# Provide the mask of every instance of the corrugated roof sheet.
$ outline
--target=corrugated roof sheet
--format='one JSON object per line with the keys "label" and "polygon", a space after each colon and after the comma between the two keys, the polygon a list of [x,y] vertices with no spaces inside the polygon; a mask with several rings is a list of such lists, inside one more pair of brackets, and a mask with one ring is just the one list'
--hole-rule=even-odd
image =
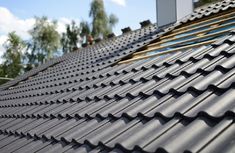
{"label": "corrugated roof sheet", "polygon": [[[195,152],[199,153],[218,152],[235,152],[235,83],[235,30],[215,43],[201,47],[195,50],[184,50],[158,57],[120,65],[114,64],[138,49],[151,42],[167,31],[158,30],[154,25],[150,26],[104,41],[76,52],[71,53],[47,63],[2,86],[0,93],[0,152],[16,152],[23,153],[42,152],[62,152],[66,153],[83,152],[157,152],[162,153]],[[230,0],[207,6],[209,11],[197,10],[190,20],[214,13],[214,7],[222,11],[234,8],[235,0]]]}

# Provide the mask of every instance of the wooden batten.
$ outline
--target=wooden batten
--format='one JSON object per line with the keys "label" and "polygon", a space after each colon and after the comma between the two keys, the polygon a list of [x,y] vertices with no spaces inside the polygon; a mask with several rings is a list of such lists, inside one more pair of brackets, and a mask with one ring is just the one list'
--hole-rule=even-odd
{"label": "wooden batten", "polygon": [[[227,33],[228,33],[232,30],[230,29],[221,31],[211,34],[206,35],[199,37],[197,37],[190,39],[182,41],[172,44],[165,46],[161,46],[156,49],[161,49],[171,47],[182,44],[183,43],[185,43],[193,41],[197,41],[201,39],[212,37],[221,35]],[[149,45],[147,46],[150,47],[156,46],[156,44],[151,44]],[[159,45],[158,43],[157,46],[158,45]]]}
{"label": "wooden batten", "polygon": [[[138,57],[122,61],[121,61],[117,64],[124,64],[136,61],[145,59],[155,57],[166,54],[173,53],[178,51],[182,51],[187,49],[199,47],[201,46],[210,44],[215,42],[217,40],[208,40],[210,41],[206,41],[204,42],[191,45],[184,46],[182,47],[178,47],[178,48],[165,51],[164,51],[150,55],[143,55],[144,54],[148,52],[143,51],[141,52],[140,51]],[[157,49],[154,48],[150,48],[149,50],[153,51]],[[140,52],[142,54],[142,56],[140,56]]]}
{"label": "wooden batten", "polygon": [[[217,21],[203,25],[187,29],[183,29],[180,31],[174,31],[174,30],[170,33],[167,35],[161,37],[160,39],[164,39],[173,37],[177,35],[182,34],[186,32],[191,32],[189,31],[195,30],[201,28],[212,26],[220,24],[229,20],[231,20],[235,19],[235,16],[234,16],[231,17],[222,19],[222,20]],[[235,13],[233,14],[235,15]]]}
{"label": "wooden batten", "polygon": [[224,28],[226,27],[235,25],[235,20],[234,22],[225,24],[223,25],[211,27],[211,28],[200,31],[186,35],[179,37],[175,38],[175,37],[168,39],[164,39],[156,43],[153,44],[158,45],[160,45],[167,42],[174,41],[179,39],[186,38],[190,36],[195,36],[193,35],[201,37],[203,35],[201,34],[206,35],[204,34],[213,30],[219,29],[220,28]]}
{"label": "wooden batten", "polygon": [[229,17],[229,16],[233,16],[235,15],[235,11],[234,11],[235,9],[233,9],[235,8],[231,9],[227,11],[212,15],[201,19],[197,19],[196,21],[190,21],[189,23],[185,23],[180,27],[172,31],[173,32],[182,31],[180,30],[185,30],[193,26],[197,26],[197,25],[212,21],[216,19],[217,20]]}

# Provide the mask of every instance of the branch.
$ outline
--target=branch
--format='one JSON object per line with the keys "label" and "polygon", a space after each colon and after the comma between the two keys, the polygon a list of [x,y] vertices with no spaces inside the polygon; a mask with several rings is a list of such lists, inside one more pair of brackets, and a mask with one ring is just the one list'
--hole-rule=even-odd
{"label": "branch", "polygon": [[0,80],[13,80],[13,78],[8,78],[0,77]]}

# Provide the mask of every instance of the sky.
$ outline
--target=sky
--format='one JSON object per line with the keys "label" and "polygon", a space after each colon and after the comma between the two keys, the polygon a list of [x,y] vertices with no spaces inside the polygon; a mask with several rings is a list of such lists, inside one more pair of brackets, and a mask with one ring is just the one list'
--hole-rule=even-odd
{"label": "sky", "polygon": [[[8,33],[14,31],[24,39],[26,40],[30,38],[28,31],[34,25],[34,16],[47,16],[51,20],[57,19],[58,23],[58,32],[61,33],[65,31],[65,25],[71,22],[71,20],[75,20],[78,23],[83,20],[90,21],[89,15],[88,17],[91,0],[0,0],[0,57],[3,53],[3,49],[2,44],[6,41]],[[156,9],[155,0],[104,0],[105,9],[108,14],[114,13],[119,19],[119,21],[113,31],[117,35],[121,34],[121,29],[129,26],[133,29],[140,28],[139,22],[145,20],[150,19],[154,24],[156,21]]]}

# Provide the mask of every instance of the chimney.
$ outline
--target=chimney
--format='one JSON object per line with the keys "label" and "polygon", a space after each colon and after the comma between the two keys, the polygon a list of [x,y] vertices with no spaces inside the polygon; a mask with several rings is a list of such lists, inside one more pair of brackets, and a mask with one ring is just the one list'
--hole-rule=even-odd
{"label": "chimney", "polygon": [[141,22],[140,21],[141,28],[147,27],[148,26],[152,24],[150,20],[146,20]]}
{"label": "chimney", "polygon": [[126,27],[126,28],[121,29],[123,34],[127,33],[132,31],[130,27]]}
{"label": "chimney", "polygon": [[109,33],[111,34],[107,34],[109,35],[106,37],[111,38],[115,37],[115,34],[113,33]]}
{"label": "chimney", "polygon": [[101,42],[103,40],[100,38],[96,38],[95,41],[97,43]]}
{"label": "chimney", "polygon": [[193,5],[193,0],[156,0],[157,12],[157,26],[159,27],[163,27],[168,25],[173,24],[180,20],[188,15],[190,15],[193,11],[194,10]]}

